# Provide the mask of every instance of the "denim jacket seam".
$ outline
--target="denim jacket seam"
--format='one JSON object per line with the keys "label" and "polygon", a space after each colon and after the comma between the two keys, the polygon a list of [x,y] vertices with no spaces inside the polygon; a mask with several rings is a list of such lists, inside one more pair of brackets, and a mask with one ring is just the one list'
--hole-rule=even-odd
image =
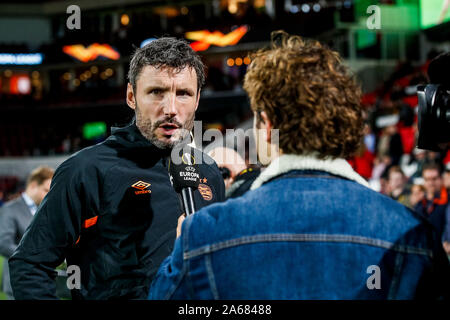
{"label": "denim jacket seam", "polygon": [[186,221],[185,230],[185,234],[184,232],[182,241],[183,245],[183,251],[182,268],[176,280],[168,291],[165,297],[165,300],[167,300],[172,296],[183,280],[186,276],[186,281],[188,281],[189,277],[188,263],[184,257],[188,247],[188,239],[190,223],[192,219]]}
{"label": "denim jacket seam", "polygon": [[208,281],[210,286],[211,291],[215,300],[219,300],[219,296],[216,283],[211,260],[211,256],[210,254],[206,254],[205,257],[205,265],[208,277]]}
{"label": "denim jacket seam", "polygon": [[399,280],[401,269],[402,263],[403,265],[404,258],[402,254],[397,254],[395,258],[395,262],[392,280],[388,293],[388,299],[390,300],[395,299],[398,291]]}
{"label": "denim jacket seam", "polygon": [[183,259],[183,266],[181,272],[178,274],[177,279],[172,285],[168,291],[164,298],[164,300],[169,300],[176,290],[180,285],[182,281],[185,276],[187,271],[185,267],[185,262]]}
{"label": "denim jacket seam", "polygon": [[342,242],[368,245],[382,248],[402,253],[424,255],[431,257],[433,257],[432,250],[423,248],[396,244],[383,240],[359,236],[335,234],[258,234],[260,235],[247,236],[241,237],[206,245],[199,248],[184,252],[184,259],[189,259],[209,253],[228,248],[240,245],[262,242],[292,241],[297,242]]}
{"label": "denim jacket seam", "polygon": [[191,219],[187,219],[184,221],[185,227],[185,229],[183,233],[183,240],[182,238],[183,244],[183,255],[190,250],[188,250],[189,246],[189,234],[191,223],[193,216]]}
{"label": "denim jacket seam", "polygon": [[192,281],[191,282],[192,278],[190,268],[190,261],[186,261],[186,284],[188,292],[188,297],[193,298],[194,300],[195,292]]}

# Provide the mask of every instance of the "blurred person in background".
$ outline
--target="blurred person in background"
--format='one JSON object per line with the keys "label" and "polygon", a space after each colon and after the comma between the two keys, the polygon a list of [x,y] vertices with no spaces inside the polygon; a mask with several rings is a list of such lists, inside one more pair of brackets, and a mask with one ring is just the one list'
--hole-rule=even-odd
{"label": "blurred person in background", "polygon": [[448,192],[442,183],[441,170],[440,164],[435,163],[429,163],[424,165],[422,172],[422,176],[424,181],[425,195],[424,199],[416,204],[414,209],[428,219],[429,222],[435,227],[438,232],[439,237],[442,237],[446,223],[446,210],[448,203]]}
{"label": "blurred person in background", "polygon": [[233,182],[234,178],[242,171],[247,167],[244,159],[233,149],[228,148],[224,147],[216,147],[207,154],[214,159],[222,173],[226,189],[230,187]]}
{"label": "blurred person in background", "polygon": [[[443,242],[444,248],[450,259],[450,200],[447,204],[446,215],[446,223],[443,238]],[[444,187],[447,191],[447,195],[449,195],[450,193],[450,163],[447,163],[443,175],[443,183]]]}
{"label": "blurred person in background", "polygon": [[355,171],[368,181],[372,178],[372,174],[375,157],[373,151],[375,147],[375,138],[374,134],[370,133],[370,126],[366,123],[364,127],[364,143],[362,143],[358,151],[354,156],[347,159],[350,164]]}
{"label": "blurred person in background", "polygon": [[[368,182],[354,171],[345,159],[357,152],[363,136],[363,123],[360,101],[360,87],[337,53],[325,47],[317,41],[307,40],[276,31],[272,36],[272,46],[255,54],[245,76],[244,88],[248,93],[254,116],[255,139],[260,163],[268,166],[253,183],[250,191],[238,198],[204,208],[184,220],[172,254],[163,262],[148,294],[150,299],[387,299],[438,298],[448,295],[450,274],[448,260],[432,227],[424,218],[395,201],[368,188]],[[370,286],[368,270],[372,266],[380,268],[379,285]]]}
{"label": "blurred person in background", "polygon": [[443,179],[443,183],[444,187],[448,190],[450,190],[450,163],[448,163],[445,168],[442,179]]}
{"label": "blurred person in background", "polygon": [[413,172],[411,176],[413,178],[423,177],[422,176],[422,170],[424,165],[428,162],[427,155],[427,151],[422,149],[416,148],[415,148],[412,153],[412,157],[407,165],[409,169],[408,171],[409,171]]}
{"label": "blurred person in background", "polygon": [[415,148],[413,151],[413,156],[410,160],[408,166],[408,172],[415,168],[414,172],[411,176],[412,179],[417,178],[423,178],[423,170],[424,166],[430,163],[436,163],[440,162],[439,153],[421,149]]}
{"label": "blurred person in background", "polygon": [[374,162],[374,166],[372,172],[371,178],[369,181],[370,187],[374,190],[383,194],[388,194],[388,187],[387,174],[388,170],[392,165],[392,160],[390,156],[386,155],[380,156],[375,157]]}
{"label": "blurred person in background", "polygon": [[401,138],[403,149],[403,154],[410,154],[414,148],[416,139],[415,132],[416,134],[417,129],[414,124],[415,114],[414,109],[410,106],[406,104],[400,102],[400,107],[399,116],[400,120],[398,126],[398,131]]}
{"label": "blurred person in background", "polygon": [[[55,173],[51,190],[42,204],[23,239],[9,262],[11,273],[11,283],[16,299],[55,299],[54,268],[66,259],[68,265],[79,266],[80,282],[71,289],[72,299],[139,299],[146,298],[151,280],[163,259],[172,251],[178,219],[183,213],[179,196],[173,187],[168,170],[173,148],[183,145],[192,128],[205,76],[203,64],[199,56],[186,41],[164,37],[153,41],[141,48],[136,49],[131,58],[126,96],[126,102],[135,113],[135,119],[127,127],[113,128],[111,136],[101,143],[77,152],[59,166]],[[223,180],[217,167],[212,159],[198,150],[194,155],[199,175],[208,189],[203,193],[193,191],[194,205],[199,209],[214,202],[224,200],[225,193]]]}
{"label": "blurred person in background", "polygon": [[226,189],[226,198],[234,198],[242,195],[249,190],[253,182],[262,171],[258,168],[250,167],[246,165],[246,161],[234,150],[226,147],[217,147],[209,152],[208,155],[214,159],[222,172]]}
{"label": "blurred person in background", "polygon": [[[378,157],[382,158],[386,156],[389,156],[389,147],[390,139],[391,137],[389,133],[389,129],[386,127],[381,129],[381,132],[379,137],[378,138],[376,148],[376,153]],[[395,126],[391,124],[390,128],[395,128]]]}
{"label": "blurred person in background", "polygon": [[401,157],[403,154],[403,147],[402,140],[397,128],[397,123],[393,124],[388,124],[382,131],[382,133],[378,143],[377,149],[377,153],[379,157],[389,156],[391,160],[392,165],[398,165]]}
{"label": "blurred person in background", "polygon": [[365,145],[367,150],[372,154],[375,154],[376,148],[376,137],[369,123],[366,123],[366,124],[364,128],[364,145]]}
{"label": "blurred person in background", "polygon": [[407,178],[399,166],[394,166],[389,169],[388,176],[388,184],[389,196],[393,199],[401,203],[406,206],[410,207],[409,198],[410,192],[407,185]]}
{"label": "blurred person in background", "polygon": [[0,254],[6,258],[4,264],[2,284],[2,289],[7,295],[9,299],[14,299],[10,281],[9,270],[7,260],[10,258],[17,247],[27,228],[30,224],[39,206],[50,189],[51,180],[55,171],[49,167],[43,166],[35,169],[31,172],[27,180],[25,190],[20,197],[5,204],[0,210]]}
{"label": "blurred person in background", "polygon": [[364,129],[364,141],[355,156],[348,158],[347,160],[355,171],[367,180],[370,181],[372,177],[376,155],[376,136],[373,132],[369,121],[367,112],[363,112],[363,117],[365,122]]}
{"label": "blurred person in background", "polygon": [[1,189],[0,191],[0,207],[2,207],[4,203],[4,193]]}
{"label": "blurred person in background", "polygon": [[409,207],[413,209],[415,206],[425,198],[425,188],[422,183],[414,182],[413,181],[413,185],[411,187],[411,192],[409,198]]}
{"label": "blurred person in background", "polygon": [[443,238],[443,245],[444,249],[449,257],[450,260],[450,205],[447,205],[446,214],[446,223]]}
{"label": "blurred person in background", "polygon": [[[416,152],[420,152],[420,150],[421,149],[413,148],[411,152],[409,153],[404,153],[400,160],[400,164],[399,164],[402,170],[407,177],[412,179],[412,176],[416,173],[418,165],[414,154]],[[425,153],[425,151],[421,150],[422,151]]]}

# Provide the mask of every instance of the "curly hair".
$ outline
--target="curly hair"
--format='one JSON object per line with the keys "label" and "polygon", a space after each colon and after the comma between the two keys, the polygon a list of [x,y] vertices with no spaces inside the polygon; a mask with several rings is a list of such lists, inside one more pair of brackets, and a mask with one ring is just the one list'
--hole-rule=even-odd
{"label": "curly hair", "polygon": [[199,56],[190,46],[185,40],[178,39],[171,37],[163,37],[153,41],[141,48],[137,48],[133,54],[130,63],[128,75],[128,79],[133,87],[133,90],[136,90],[136,85],[142,68],[149,65],[159,68],[168,66],[180,71],[186,67],[191,67],[196,71],[198,92],[205,83],[205,67]]}
{"label": "curly hair", "polygon": [[355,154],[359,148],[362,140],[364,124],[360,102],[361,98],[361,90],[354,77],[342,63],[339,54],[327,48],[317,41],[304,39],[299,36],[290,35],[283,31],[274,31],[272,35],[272,48],[258,50],[252,57],[252,61],[244,78],[244,88],[249,96],[252,110],[257,113],[257,123],[261,120],[259,116],[260,112],[265,111],[274,128],[279,129],[279,147],[283,153],[298,154],[318,153],[318,158],[346,158]]}

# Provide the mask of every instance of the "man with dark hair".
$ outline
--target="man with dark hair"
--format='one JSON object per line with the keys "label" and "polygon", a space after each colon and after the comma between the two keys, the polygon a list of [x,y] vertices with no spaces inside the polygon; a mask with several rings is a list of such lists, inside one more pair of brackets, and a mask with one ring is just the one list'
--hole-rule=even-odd
{"label": "man with dark hair", "polygon": [[[192,127],[204,79],[203,65],[199,57],[185,41],[169,38],[161,38],[135,51],[131,60],[126,100],[129,107],[135,110],[136,121],[126,127],[113,130],[112,135],[104,142],[80,151],[63,163],[56,171],[51,190],[41,206],[23,240],[9,262],[12,286],[17,299],[55,299],[54,268],[66,258],[68,266],[78,266],[73,268],[72,298],[77,299],[139,299],[147,296],[150,283],[160,264],[171,251],[176,234],[177,220],[183,213],[179,197],[172,186],[168,169],[171,158],[171,151],[176,147],[183,144]],[[196,209],[224,199],[224,184],[219,171],[212,159],[197,150],[193,150],[200,177],[210,192],[206,197],[197,190],[193,194]]]}
{"label": "man with dark hair", "polygon": [[[6,259],[10,258],[14,251],[17,247],[27,228],[31,222],[36,212],[38,207],[50,189],[51,180],[55,171],[51,167],[41,166],[32,171],[29,175],[27,179],[25,190],[18,198],[8,202],[0,210],[0,255],[4,256]],[[2,291],[5,292],[9,299],[13,299],[13,294],[10,282],[9,271],[7,260],[5,259],[2,280]]]}
{"label": "man with dark hair", "polygon": [[435,298],[448,293],[448,261],[435,234],[425,220],[401,204],[368,188],[367,182],[352,169],[345,159],[357,151],[363,134],[363,123],[359,87],[337,54],[317,42],[278,32],[271,48],[256,53],[245,77],[244,89],[248,92],[254,115],[256,145],[260,162],[269,165],[253,183],[250,191],[238,198],[204,208],[184,220],[173,253],[162,263],[148,297],[154,299],[387,299]]}

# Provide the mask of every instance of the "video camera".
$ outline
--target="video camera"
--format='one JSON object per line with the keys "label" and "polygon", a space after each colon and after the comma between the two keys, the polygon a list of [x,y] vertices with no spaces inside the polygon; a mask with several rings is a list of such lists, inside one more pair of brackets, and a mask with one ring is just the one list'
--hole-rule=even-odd
{"label": "video camera", "polygon": [[428,74],[431,84],[418,86],[417,91],[419,104],[418,117],[418,126],[419,132],[417,148],[435,151],[443,151],[447,150],[450,142],[450,51],[438,56],[431,61],[428,70]]}

